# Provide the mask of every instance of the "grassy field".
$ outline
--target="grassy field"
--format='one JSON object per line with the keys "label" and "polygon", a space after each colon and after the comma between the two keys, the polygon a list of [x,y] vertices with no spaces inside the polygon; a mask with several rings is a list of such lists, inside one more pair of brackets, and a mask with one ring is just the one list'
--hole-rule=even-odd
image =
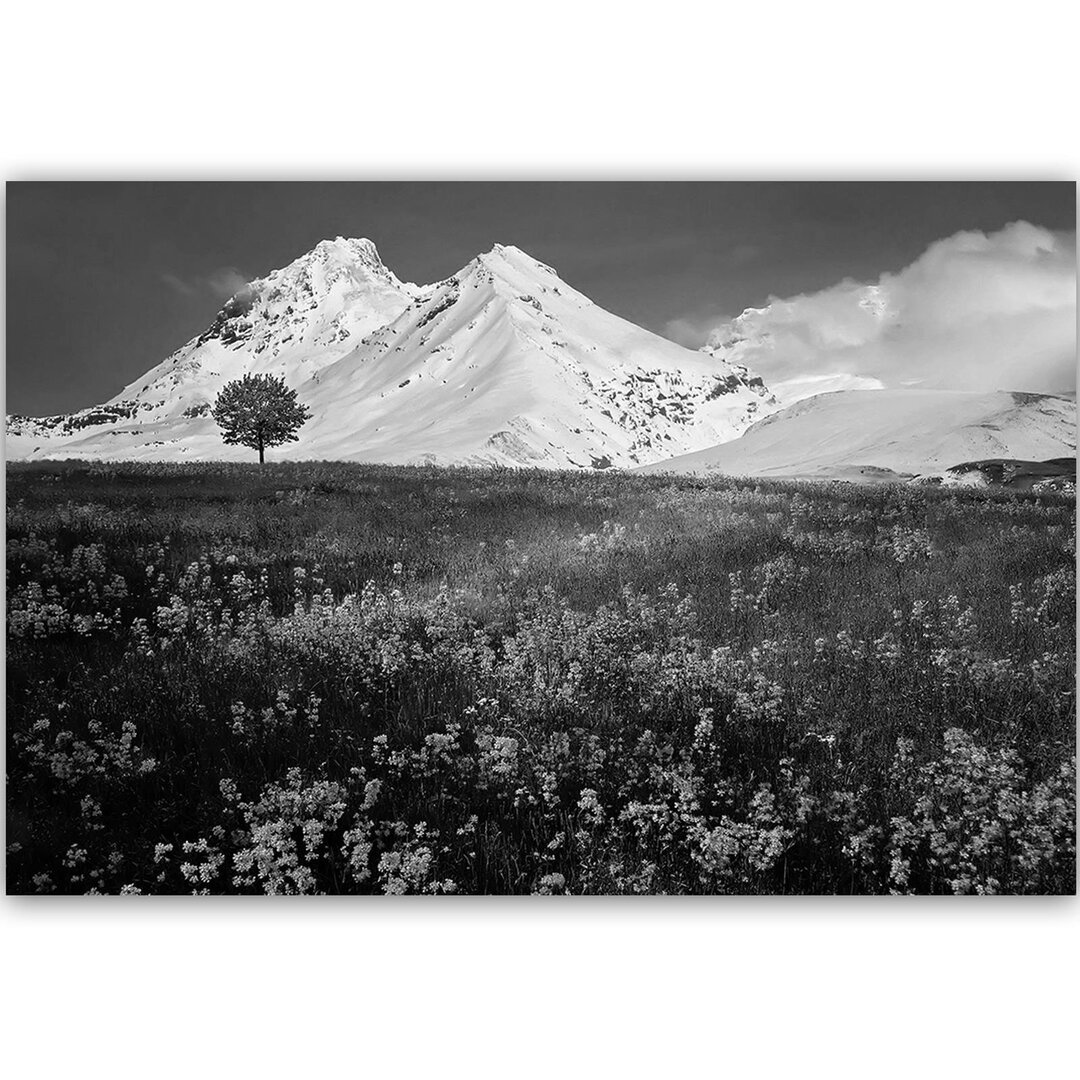
{"label": "grassy field", "polygon": [[7,470],[7,889],[48,893],[1061,893],[1075,890],[1075,500],[1069,496],[587,474],[323,465],[10,465]]}

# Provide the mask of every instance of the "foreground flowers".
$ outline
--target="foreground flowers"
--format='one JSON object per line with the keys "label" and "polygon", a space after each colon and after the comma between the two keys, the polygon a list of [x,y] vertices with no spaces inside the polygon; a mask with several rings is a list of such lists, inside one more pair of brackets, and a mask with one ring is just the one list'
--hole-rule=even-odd
{"label": "foreground flowers", "polygon": [[653,478],[308,466],[171,468],[61,469],[45,497],[29,469],[11,471],[9,515],[9,888],[15,891],[140,893],[771,892],[1069,892],[1074,886],[1075,521],[1073,500],[914,490],[659,481]]}

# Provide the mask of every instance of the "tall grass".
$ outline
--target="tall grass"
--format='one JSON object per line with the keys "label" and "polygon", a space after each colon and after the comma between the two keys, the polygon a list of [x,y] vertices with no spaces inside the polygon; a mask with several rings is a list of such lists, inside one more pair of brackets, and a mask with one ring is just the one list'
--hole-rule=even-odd
{"label": "tall grass", "polygon": [[575,473],[325,465],[95,465],[64,463],[8,467],[8,890],[24,892],[921,892],[1072,892],[1075,880],[1075,506],[1073,497]]}

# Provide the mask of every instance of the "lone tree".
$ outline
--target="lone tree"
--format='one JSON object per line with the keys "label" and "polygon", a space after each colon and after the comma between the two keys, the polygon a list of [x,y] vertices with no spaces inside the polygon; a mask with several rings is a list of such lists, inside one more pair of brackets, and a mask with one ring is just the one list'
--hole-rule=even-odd
{"label": "lone tree", "polygon": [[223,431],[223,439],[226,444],[239,444],[258,450],[260,464],[264,464],[264,449],[298,439],[297,431],[312,415],[308,409],[297,401],[296,392],[286,387],[283,377],[249,374],[227,384],[219,394],[212,409],[212,416]]}

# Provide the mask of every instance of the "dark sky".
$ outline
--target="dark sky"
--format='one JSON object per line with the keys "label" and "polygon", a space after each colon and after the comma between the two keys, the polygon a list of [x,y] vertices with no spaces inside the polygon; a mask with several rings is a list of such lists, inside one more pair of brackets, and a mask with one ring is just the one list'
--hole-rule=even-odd
{"label": "dark sky", "polygon": [[207,326],[238,280],[260,276],[291,261],[328,236],[369,237],[398,277],[422,283],[445,278],[495,243],[515,244],[555,268],[566,281],[612,311],[662,334],[675,319],[695,325],[730,317],[769,298],[824,288],[846,277],[869,280],[913,261],[931,242],[963,229],[993,230],[1019,218],[1052,229],[1076,229],[1074,183],[670,183],[636,182],[605,183],[55,183],[13,182],[6,185],[7,265],[7,411],[37,415],[67,411],[104,401]]}

